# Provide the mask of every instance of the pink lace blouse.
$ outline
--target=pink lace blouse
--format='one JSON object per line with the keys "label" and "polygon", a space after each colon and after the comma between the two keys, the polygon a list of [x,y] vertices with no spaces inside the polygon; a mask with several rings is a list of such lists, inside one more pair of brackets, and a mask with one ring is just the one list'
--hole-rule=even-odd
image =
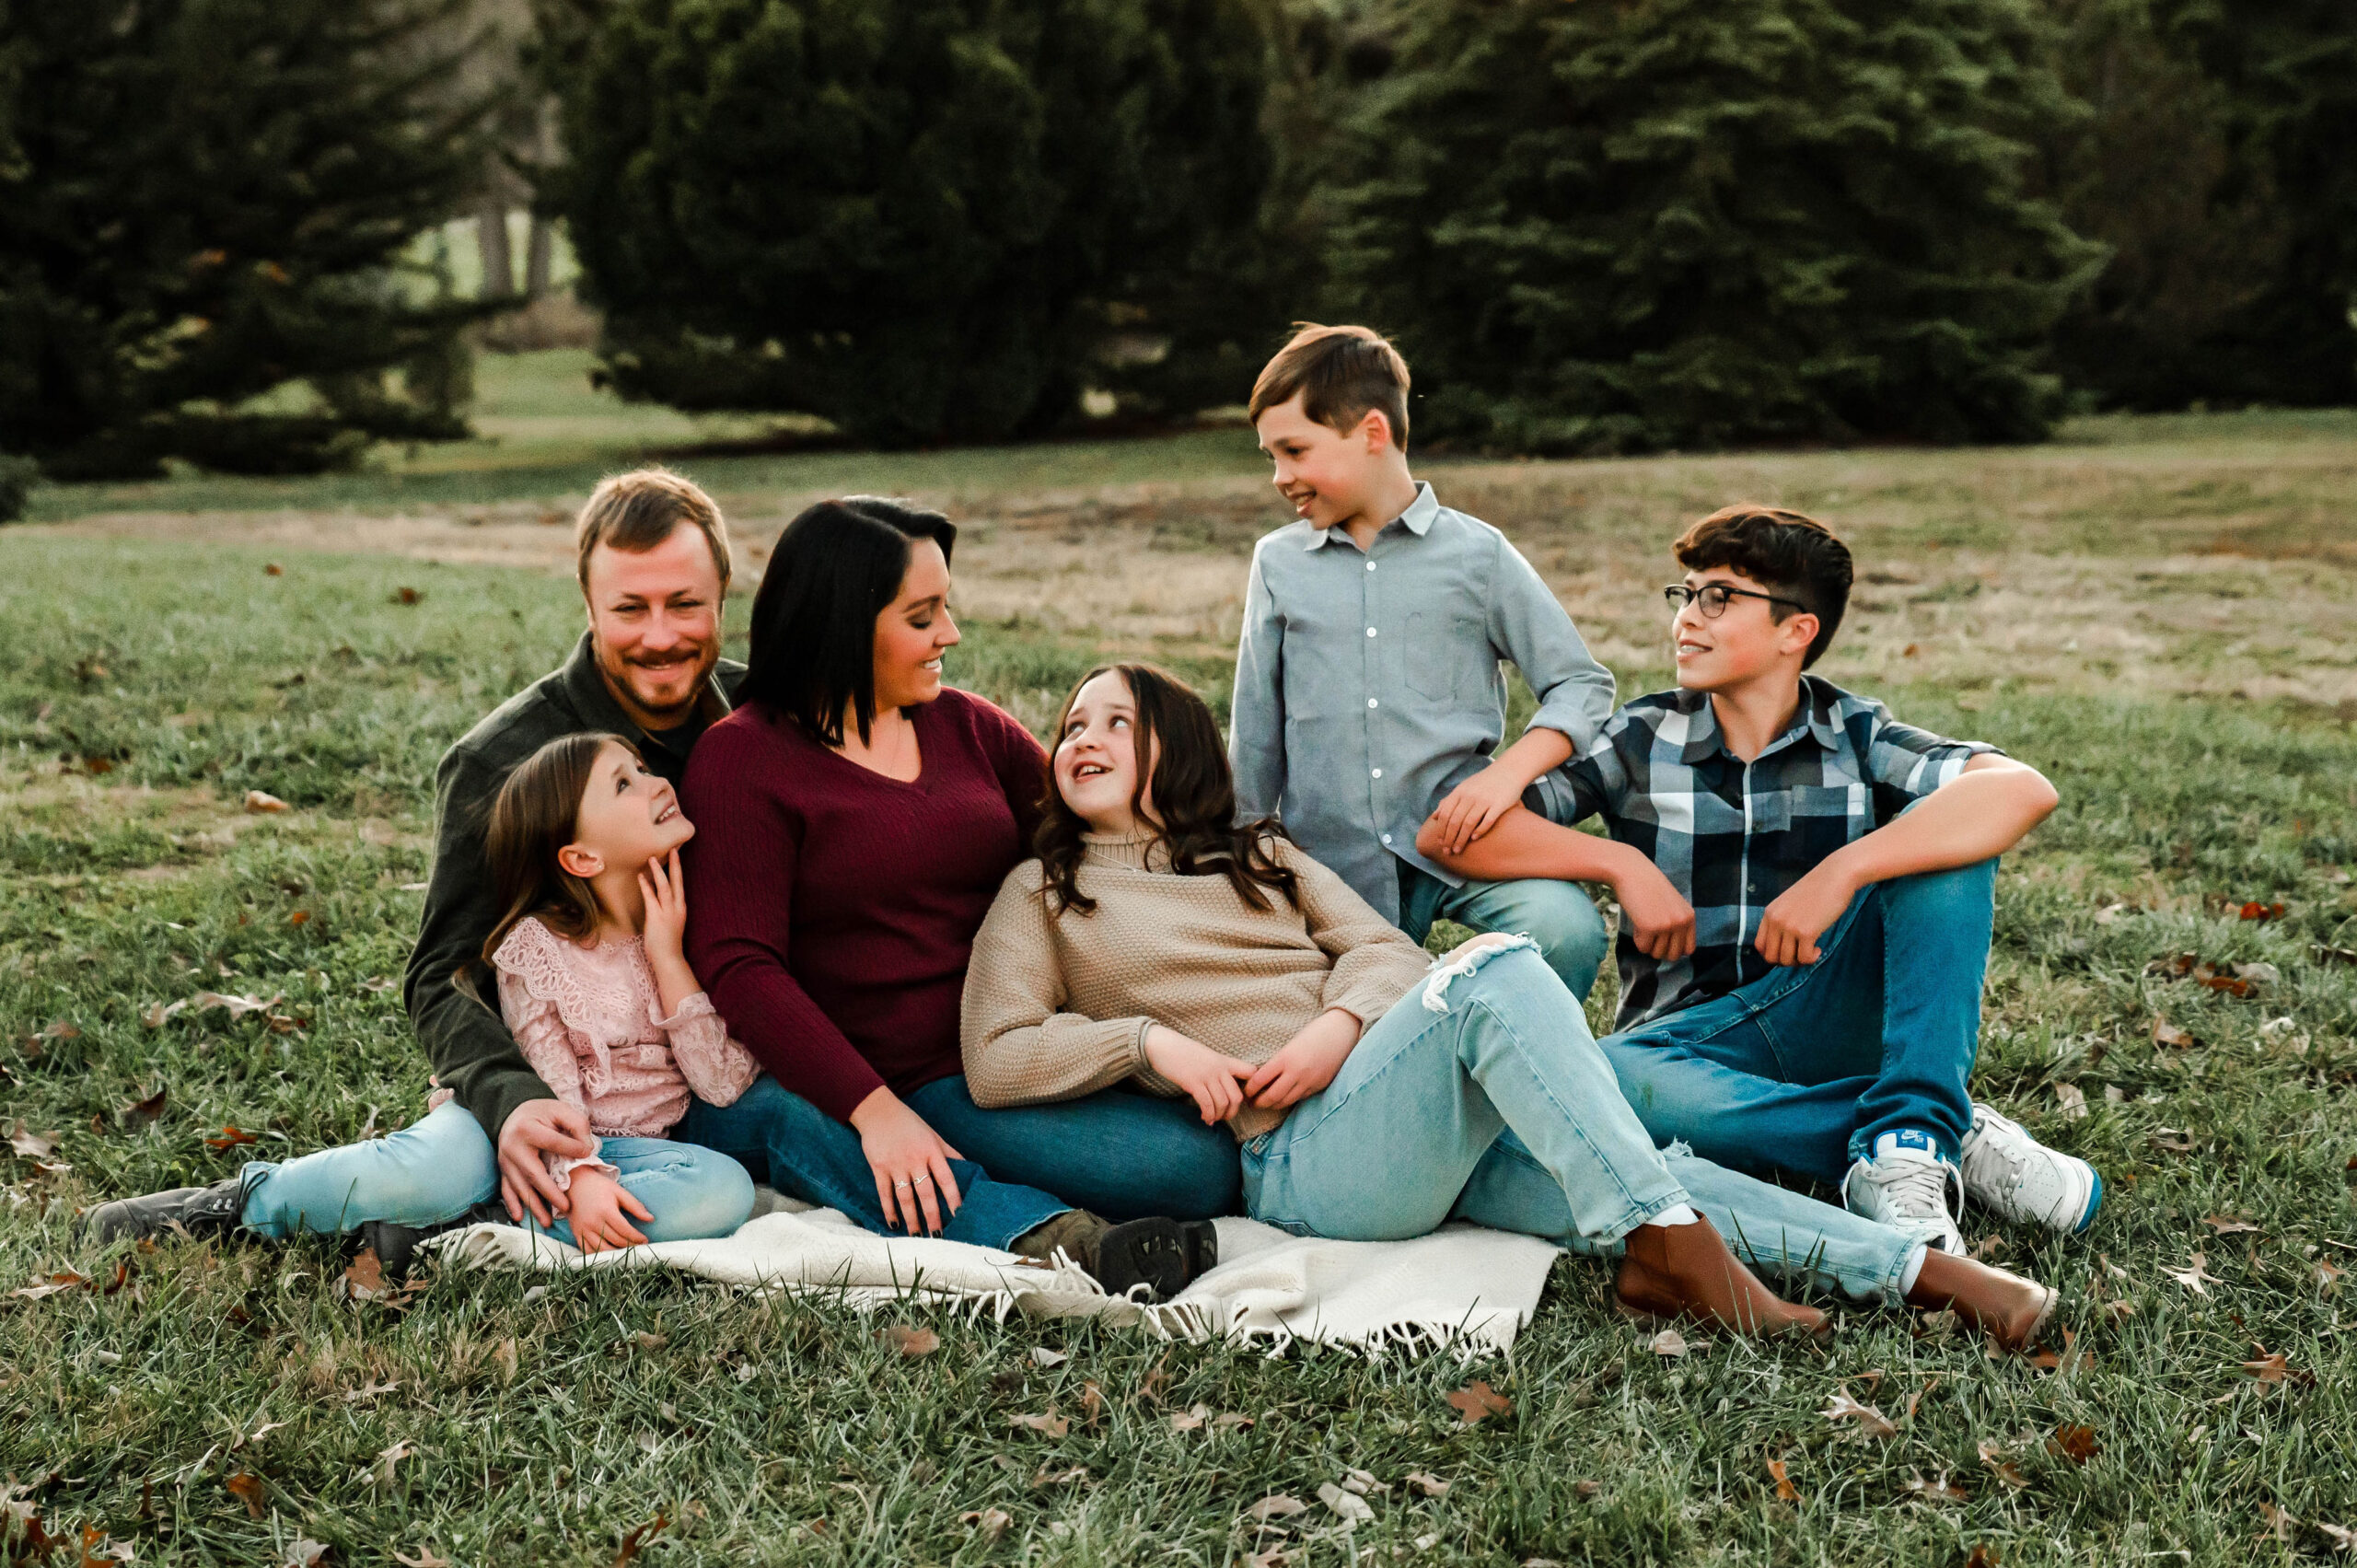
{"label": "pink lace blouse", "polygon": [[[761,1069],[744,1046],[729,1038],[725,1023],[702,991],[688,998],[672,1017],[663,1017],[659,992],[641,940],[634,936],[584,948],[528,916],[512,930],[493,954],[502,1015],[532,1067],[558,1098],[585,1109],[597,1135],[659,1138],[686,1113],[691,1093],[714,1105],[731,1105],[755,1079]],[[599,1158],[552,1158],[549,1166],[560,1187],[569,1186],[569,1171],[585,1165],[613,1168]]]}

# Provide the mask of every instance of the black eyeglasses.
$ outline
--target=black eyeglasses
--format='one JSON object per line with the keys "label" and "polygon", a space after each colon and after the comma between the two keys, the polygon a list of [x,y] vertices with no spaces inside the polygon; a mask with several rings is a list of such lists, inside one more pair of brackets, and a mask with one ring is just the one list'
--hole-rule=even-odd
{"label": "black eyeglasses", "polygon": [[1698,588],[1680,584],[1667,586],[1663,590],[1666,600],[1674,610],[1682,610],[1689,602],[1698,601],[1702,614],[1707,619],[1715,620],[1724,615],[1732,598],[1739,597],[1751,598],[1784,604],[1803,612],[1810,612],[1807,605],[1790,598],[1736,587],[1722,582],[1710,582]]}

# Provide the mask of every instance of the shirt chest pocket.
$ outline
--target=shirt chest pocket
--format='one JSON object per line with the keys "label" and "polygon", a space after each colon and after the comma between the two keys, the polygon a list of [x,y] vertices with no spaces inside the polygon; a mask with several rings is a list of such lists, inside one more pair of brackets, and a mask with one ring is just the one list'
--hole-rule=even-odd
{"label": "shirt chest pocket", "polygon": [[1480,684],[1475,670],[1492,658],[1481,622],[1474,618],[1443,610],[1411,611],[1406,623],[1403,679],[1410,691],[1431,701],[1448,701],[1471,694],[1469,689]]}
{"label": "shirt chest pocket", "polygon": [[1779,864],[1805,871],[1851,842],[1855,824],[1871,825],[1862,784],[1838,784],[1830,785],[1798,787],[1781,792],[1776,798],[1782,819],[1772,824],[1754,823],[1775,833],[1775,859]]}

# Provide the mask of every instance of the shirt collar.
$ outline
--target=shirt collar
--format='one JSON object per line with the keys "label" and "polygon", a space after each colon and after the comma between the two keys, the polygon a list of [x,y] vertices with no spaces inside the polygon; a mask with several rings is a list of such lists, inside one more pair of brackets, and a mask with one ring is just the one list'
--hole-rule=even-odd
{"label": "shirt collar", "polygon": [[[1833,721],[1834,688],[1813,677],[1805,675],[1800,679],[1800,703],[1793,723],[1763,749],[1756,761],[1766,758],[1805,733],[1829,752],[1839,749],[1840,735]],[[1690,715],[1687,738],[1680,750],[1680,761],[1690,768],[1724,749],[1723,736],[1707,692],[1680,691],[1678,706]]]}
{"label": "shirt collar", "polygon": [[708,676],[698,701],[696,715],[686,724],[661,732],[648,732],[629,717],[619,705],[597,664],[591,633],[585,630],[562,670],[562,684],[576,714],[588,726],[677,752],[685,749],[678,741],[690,745],[704,729],[732,710],[715,678]]}
{"label": "shirt collar", "polygon": [[[1439,506],[1429,482],[1417,482],[1417,494],[1408,507],[1394,522],[1403,525],[1413,534],[1420,538],[1427,534],[1437,516]],[[1305,552],[1323,549],[1335,530],[1330,528],[1312,528],[1310,538],[1304,545]]]}

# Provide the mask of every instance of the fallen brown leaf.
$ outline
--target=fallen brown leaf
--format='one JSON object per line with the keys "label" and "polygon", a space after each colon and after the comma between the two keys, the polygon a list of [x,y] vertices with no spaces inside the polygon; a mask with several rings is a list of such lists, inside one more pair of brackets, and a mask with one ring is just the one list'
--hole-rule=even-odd
{"label": "fallen brown leaf", "polygon": [[1655,1355],[1666,1359],[1682,1357],[1689,1353],[1690,1345],[1675,1328],[1665,1328],[1654,1336],[1646,1347]]}
{"label": "fallen brown leaf", "polygon": [[363,1301],[377,1298],[385,1294],[387,1288],[381,1261],[372,1246],[364,1246],[345,1270],[343,1279],[343,1290],[347,1298]]}
{"label": "fallen brown leaf", "polygon": [[1996,1441],[1984,1439],[1978,1446],[1977,1451],[1983,1463],[2007,1486],[2016,1490],[2026,1489],[2030,1484],[2015,1461],[2007,1455],[2003,1445]]}
{"label": "fallen brown leaf", "polygon": [[1074,1466],[1060,1469],[1050,1464],[1043,1464],[1032,1478],[1032,1485],[1037,1488],[1082,1483],[1086,1481],[1089,1473],[1086,1466]]}
{"label": "fallen brown leaf", "polygon": [[1903,1483],[1905,1491],[1910,1495],[1931,1502],[1963,1504],[1969,1501],[1969,1493],[1952,1484],[1945,1473],[1941,1473],[1927,1481],[1919,1474],[1910,1472],[1910,1478]]}
{"label": "fallen brown leaf", "polygon": [[217,1153],[235,1147],[255,1144],[259,1141],[256,1135],[246,1132],[233,1125],[225,1125],[217,1137],[210,1137],[204,1140],[206,1146]]}
{"label": "fallen brown leaf", "polygon": [[2357,1530],[2317,1520],[2313,1527],[2330,1541],[2335,1551],[2344,1553],[2357,1551]]}
{"label": "fallen brown leaf", "polygon": [[2287,1511],[2263,1501],[2257,1505],[2264,1527],[2258,1539],[2287,1542],[2294,1539],[2299,1520]]}
{"label": "fallen brown leaf", "polygon": [[167,1109],[168,1092],[168,1086],[160,1086],[152,1094],[124,1106],[118,1114],[119,1122],[127,1130],[147,1126],[160,1119]]}
{"label": "fallen brown leaf", "polygon": [[343,1397],[345,1403],[354,1403],[375,1399],[396,1390],[401,1386],[398,1379],[366,1384],[360,1388],[348,1391]]}
{"label": "fallen brown leaf", "polygon": [[2247,922],[2267,922],[2282,918],[2287,912],[2286,905],[2281,901],[2268,902],[2253,900],[2244,902],[2240,910],[2240,919]]}
{"label": "fallen brown leaf", "polygon": [[2347,1272],[2328,1259],[2319,1258],[2315,1262],[2313,1271],[2319,1288],[2326,1291],[2333,1289]]}
{"label": "fallen brown leaf", "polygon": [[289,1545],[282,1561],[284,1568],[317,1568],[331,1550],[330,1546],[298,1535]]}
{"label": "fallen brown leaf", "polygon": [[1057,1414],[1051,1406],[1046,1413],[1016,1415],[1009,1418],[1011,1425],[1029,1429],[1050,1438],[1061,1438],[1068,1434],[1070,1422]]}
{"label": "fallen brown leaf", "polygon": [[2059,1111],[2064,1121],[2084,1121],[2090,1115],[2084,1092],[2076,1086],[2058,1083],[2053,1086]]}
{"label": "fallen brown leaf", "polygon": [[1199,1430],[1206,1424],[1211,1412],[1206,1405],[1198,1403],[1187,1411],[1171,1414],[1168,1419],[1171,1430],[1175,1432],[1186,1432]]}
{"label": "fallen brown leaf", "polygon": [[2151,1026],[2151,1038],[2157,1046],[2177,1049],[2191,1049],[2199,1046],[2200,1042],[2194,1035],[2172,1024],[2165,1016],[2155,1016]]}
{"label": "fallen brown leaf", "polygon": [[1475,1380],[1446,1396],[1446,1402],[1458,1411],[1461,1422],[1467,1424],[1476,1423],[1492,1415],[1504,1416],[1511,1413],[1514,1408],[1512,1400],[1494,1391],[1486,1380]]}
{"label": "fallen brown leaf", "polygon": [[1963,1562],[1961,1568],[2000,1568],[2001,1559],[1996,1550],[1985,1543],[1975,1543]]}
{"label": "fallen brown leaf", "polygon": [[2084,1465],[2101,1453],[2101,1445],[2094,1428],[2085,1425],[2066,1423],[2057,1427],[2047,1442],[2049,1450],[2076,1465]]}
{"label": "fallen brown leaf", "polygon": [[1786,1462],[1780,1458],[1770,1458],[1767,1462],[1768,1472],[1774,1483],[1775,1494],[1779,1502],[1793,1504],[1800,1500],[1798,1490],[1790,1478]]}
{"label": "fallen brown leaf", "polygon": [[54,1131],[44,1133],[31,1133],[20,1121],[10,1137],[10,1146],[14,1153],[28,1159],[46,1159],[54,1154],[62,1133]]}
{"label": "fallen brown leaf", "polygon": [[412,587],[403,586],[396,588],[389,598],[389,602],[403,606],[414,606],[421,602],[423,596],[421,591]]}
{"label": "fallen brown leaf", "polygon": [[72,1271],[64,1271],[50,1274],[46,1281],[20,1288],[11,1293],[13,1296],[36,1301],[77,1288],[87,1288],[92,1283],[87,1277]]}
{"label": "fallen brown leaf", "polygon": [[1318,1495],[1327,1507],[1348,1525],[1370,1522],[1375,1518],[1374,1511],[1364,1498],[1331,1482],[1324,1482],[1318,1489]]}
{"label": "fallen brown leaf", "polygon": [[1011,1516],[999,1508],[966,1511],[958,1516],[958,1523],[978,1532],[985,1542],[993,1542],[1004,1534],[1012,1522]]}
{"label": "fallen brown leaf", "polygon": [[394,1560],[408,1568],[452,1568],[450,1561],[436,1555],[430,1546],[420,1546],[414,1557],[396,1550],[392,1554]]}
{"label": "fallen brown leaf", "polygon": [[884,1330],[883,1340],[905,1358],[917,1358],[931,1354],[940,1347],[940,1341],[936,1331],[927,1327],[905,1325],[894,1325]]}
{"label": "fallen brown leaf", "polygon": [[634,1528],[626,1534],[619,1544],[617,1553],[612,1562],[612,1568],[628,1568],[648,1538],[662,1531],[668,1524],[668,1516],[659,1511],[652,1520]]}
{"label": "fallen brown leaf", "polygon": [[258,789],[249,791],[244,798],[243,807],[246,812],[256,814],[270,814],[282,813],[289,809],[288,803],[277,796]]}
{"label": "fallen brown leaf", "polygon": [[266,1511],[266,1487],[260,1475],[250,1470],[239,1470],[226,1478],[224,1485],[244,1503],[251,1518],[262,1518]]}
{"label": "fallen brown leaf", "polygon": [[1409,1472],[1404,1479],[1404,1483],[1424,1496],[1436,1498],[1446,1495],[1450,1487],[1450,1482],[1420,1470]]}
{"label": "fallen brown leaf", "polygon": [[2026,1358],[2030,1366],[2044,1371],[2090,1371],[2096,1366],[2096,1357],[2092,1351],[2073,1354],[2076,1336],[2070,1329],[2063,1329],[2063,1346],[2060,1352],[2048,1348]]}
{"label": "fallen brown leaf", "polygon": [[2204,1223],[2220,1236],[2241,1233],[2258,1233],[2260,1228],[2258,1225],[2243,1217],[2214,1214],[2206,1217]]}
{"label": "fallen brown leaf", "polygon": [[2182,1269],[2162,1266],[2161,1272],[2198,1295],[2208,1295],[2207,1283],[2219,1283],[2216,1276],[2206,1273],[2206,1255],[2199,1250],[2191,1254],[2189,1267]]}
{"label": "fallen brown leaf", "polygon": [[1245,1516],[1258,1523],[1265,1524],[1276,1518],[1294,1516],[1306,1511],[1307,1505],[1290,1494],[1276,1493],[1267,1495],[1244,1510]]}
{"label": "fallen brown leaf", "polygon": [[1886,1439],[1897,1434],[1897,1427],[1875,1407],[1859,1402],[1852,1397],[1844,1387],[1837,1389],[1830,1399],[1828,1406],[1818,1412],[1829,1423],[1848,1420],[1857,1422],[1853,1431],[1859,1439]]}

